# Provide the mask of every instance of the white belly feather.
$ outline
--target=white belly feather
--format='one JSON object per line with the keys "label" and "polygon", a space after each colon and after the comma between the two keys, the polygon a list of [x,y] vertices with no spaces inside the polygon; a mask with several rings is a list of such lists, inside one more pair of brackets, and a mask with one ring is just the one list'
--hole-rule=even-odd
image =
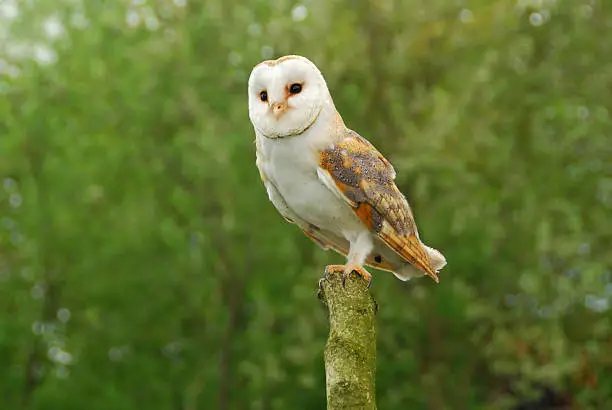
{"label": "white belly feather", "polygon": [[[263,169],[266,176],[278,191],[280,198],[269,194],[273,203],[282,213],[281,208],[286,207],[300,219],[319,228],[331,231],[346,238],[350,241],[358,234],[367,229],[360,221],[347,204],[339,198],[322,183],[317,175],[318,161],[318,153],[322,147],[318,147],[318,142],[311,134],[290,138],[286,138],[273,140],[262,138],[260,142],[259,164]],[[278,203],[284,201],[286,204]]]}

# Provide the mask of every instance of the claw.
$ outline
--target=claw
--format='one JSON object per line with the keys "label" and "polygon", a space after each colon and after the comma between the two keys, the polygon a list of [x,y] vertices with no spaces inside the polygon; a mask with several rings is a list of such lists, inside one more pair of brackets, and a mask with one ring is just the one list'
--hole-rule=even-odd
{"label": "claw", "polygon": [[320,278],[318,282],[318,287],[319,291],[322,291],[323,290],[322,286],[322,282],[327,279],[324,277],[322,278]]}
{"label": "claw", "polygon": [[363,278],[367,283],[367,288],[369,288],[372,280],[372,276],[366,269],[361,266],[345,265],[328,265],[325,269],[325,273],[323,278],[319,282],[319,287],[321,287],[321,281],[324,280],[329,279],[329,275],[332,273],[340,273],[343,287],[344,289],[346,286],[346,281],[349,276],[353,271]]}
{"label": "claw", "polygon": [[324,278],[321,278],[327,280],[328,280],[331,273],[340,273],[342,278],[343,287],[344,287],[345,281],[344,273],[345,271],[345,265],[327,265],[325,268],[324,274]]}
{"label": "claw", "polygon": [[325,268],[325,274],[324,278],[329,280],[329,275],[332,273],[337,273],[344,272],[345,268],[345,265],[327,265]]}
{"label": "claw", "polygon": [[343,285],[345,279],[350,273],[354,271],[355,272],[364,279],[367,283],[367,288],[369,289],[372,279],[372,275],[362,266],[354,266],[348,265],[345,267],[343,279]]}

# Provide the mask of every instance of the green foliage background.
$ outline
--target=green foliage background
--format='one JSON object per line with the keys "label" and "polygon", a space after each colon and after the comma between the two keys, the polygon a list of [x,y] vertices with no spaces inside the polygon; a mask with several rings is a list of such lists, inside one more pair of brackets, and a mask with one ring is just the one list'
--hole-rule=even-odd
{"label": "green foliage background", "polygon": [[[267,198],[254,164],[254,136],[247,114],[246,84],[251,67],[263,59],[289,54],[305,54],[321,68],[347,125],[372,141],[396,165],[398,184],[413,205],[423,240],[444,252],[449,262],[438,285],[426,279],[403,283],[387,273],[376,272],[372,290],[379,303],[377,390],[379,409],[612,409],[612,252],[612,144],[611,140],[612,10],[596,0],[370,0],[271,0],[191,0],[79,1],[5,0],[0,3],[0,405],[1,409],[325,409],[323,349],[327,334],[326,315],[315,295],[324,264],[343,261],[339,255],[323,252],[277,214]],[[557,398],[542,398],[543,385]]]}

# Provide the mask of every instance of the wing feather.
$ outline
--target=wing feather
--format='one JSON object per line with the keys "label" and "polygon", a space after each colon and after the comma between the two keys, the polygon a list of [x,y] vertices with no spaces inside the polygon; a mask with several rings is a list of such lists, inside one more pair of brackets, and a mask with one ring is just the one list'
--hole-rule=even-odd
{"label": "wing feather", "polygon": [[427,250],[420,240],[412,211],[406,199],[394,183],[395,171],[390,163],[366,140],[353,131],[349,131],[346,137],[321,152],[318,173],[320,180],[331,190],[348,204],[366,227],[375,234],[388,246],[403,259],[419,268],[438,282],[436,270],[432,266],[432,262]]}

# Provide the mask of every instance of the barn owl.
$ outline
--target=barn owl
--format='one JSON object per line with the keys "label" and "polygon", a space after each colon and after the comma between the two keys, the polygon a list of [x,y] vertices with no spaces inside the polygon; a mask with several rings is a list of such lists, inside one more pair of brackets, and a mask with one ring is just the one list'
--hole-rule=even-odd
{"label": "barn owl", "polygon": [[390,272],[403,281],[427,274],[438,283],[438,273],[446,264],[446,259],[439,251],[427,246],[420,240],[412,211],[406,199],[394,182],[396,174],[390,162],[366,139],[347,127],[336,109],[324,78],[314,63],[302,56],[289,55],[273,60],[263,61],[253,68],[248,81],[248,97],[249,117],[255,132],[256,164],[270,200],[278,211],[287,221],[296,225],[313,241],[325,250],[331,249],[347,257],[345,265],[328,265],[325,273],[340,272],[344,277],[354,271],[363,277],[370,284],[372,276],[363,265]]}

